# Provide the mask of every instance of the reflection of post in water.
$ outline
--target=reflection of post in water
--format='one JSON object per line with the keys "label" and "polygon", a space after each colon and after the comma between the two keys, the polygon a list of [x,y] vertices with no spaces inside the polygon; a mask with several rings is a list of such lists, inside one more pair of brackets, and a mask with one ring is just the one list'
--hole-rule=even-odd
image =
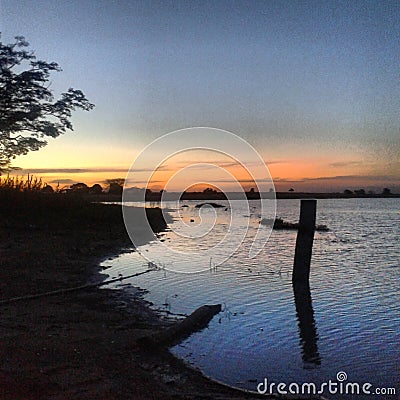
{"label": "reflection of post in water", "polygon": [[300,343],[302,350],[302,358],[305,363],[317,365],[321,365],[321,359],[318,350],[317,344],[318,336],[315,323],[310,288],[308,283],[304,283],[294,282],[293,285],[294,295],[300,338]]}

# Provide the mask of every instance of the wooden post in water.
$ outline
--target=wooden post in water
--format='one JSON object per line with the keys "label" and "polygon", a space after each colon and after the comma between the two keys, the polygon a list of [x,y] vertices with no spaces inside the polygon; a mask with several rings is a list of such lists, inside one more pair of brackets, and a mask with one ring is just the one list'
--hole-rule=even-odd
{"label": "wooden post in water", "polygon": [[316,217],[316,208],[317,200],[313,199],[307,199],[305,200],[301,200],[300,215],[298,234],[297,235],[293,270],[292,281],[298,283],[309,283],[310,266],[312,253],[312,249],[315,229]]}

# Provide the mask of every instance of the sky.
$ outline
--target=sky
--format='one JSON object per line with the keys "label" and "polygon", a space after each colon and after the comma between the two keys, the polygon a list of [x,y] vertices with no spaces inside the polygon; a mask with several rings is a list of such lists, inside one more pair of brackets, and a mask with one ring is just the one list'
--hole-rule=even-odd
{"label": "sky", "polygon": [[13,164],[24,169],[18,173],[32,173],[50,183],[70,184],[74,182],[101,183],[108,178],[123,177],[141,150],[153,140],[171,131],[194,126],[207,126],[231,131],[249,142],[266,161],[277,190],[338,191],[361,188],[380,190],[386,186],[400,193],[400,3],[396,1],[185,1],[64,0],[0,0],[0,28],[3,42],[10,43],[17,34],[25,36],[38,58],[59,63],[63,71],[52,76],[51,87],[56,95],[71,87],[81,89],[96,107],[92,112],[77,111],[72,118],[75,131],[50,140],[45,148],[17,158]]}

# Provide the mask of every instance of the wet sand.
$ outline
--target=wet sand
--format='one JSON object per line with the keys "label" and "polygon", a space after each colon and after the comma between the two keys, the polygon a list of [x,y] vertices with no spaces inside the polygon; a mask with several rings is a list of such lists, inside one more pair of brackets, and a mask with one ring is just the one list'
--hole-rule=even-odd
{"label": "wet sand", "polygon": [[[174,357],[165,349],[153,349],[137,344],[136,339],[163,329],[174,323],[174,319],[167,319],[149,308],[149,304],[141,298],[141,292],[93,288],[79,291],[1,304],[0,323],[0,399],[238,399],[267,397],[247,394],[212,382]],[[122,219],[120,207],[107,205],[85,203],[78,206],[43,204],[39,207],[20,207],[14,203],[0,208],[0,286],[1,300],[82,285],[103,280],[98,263],[131,247]],[[166,227],[156,211],[150,216],[157,231]]]}

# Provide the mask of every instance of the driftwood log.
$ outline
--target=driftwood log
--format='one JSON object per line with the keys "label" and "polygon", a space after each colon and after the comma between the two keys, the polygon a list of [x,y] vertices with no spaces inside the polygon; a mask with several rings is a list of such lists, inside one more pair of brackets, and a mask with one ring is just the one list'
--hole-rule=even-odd
{"label": "driftwood log", "polygon": [[197,309],[183,320],[175,323],[174,325],[159,332],[138,339],[138,344],[145,346],[169,347],[180,342],[195,332],[204,329],[215,315],[221,311],[221,304],[215,305],[203,305]]}

